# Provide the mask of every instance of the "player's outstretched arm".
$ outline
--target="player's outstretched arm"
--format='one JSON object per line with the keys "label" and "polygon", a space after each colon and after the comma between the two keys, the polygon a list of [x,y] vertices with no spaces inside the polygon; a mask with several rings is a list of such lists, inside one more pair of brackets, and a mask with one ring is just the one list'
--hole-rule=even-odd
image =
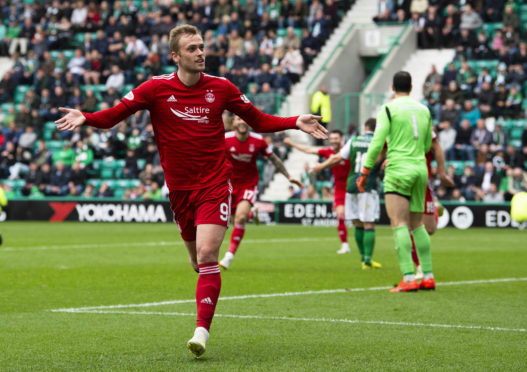
{"label": "player's outstretched arm", "polygon": [[316,174],[320,172],[325,169],[330,168],[336,165],[342,161],[343,159],[342,155],[339,153],[337,153],[332,155],[322,163],[318,163],[312,168],[312,172]]}
{"label": "player's outstretched arm", "polygon": [[133,113],[122,101],[119,104],[111,108],[93,113],[84,113],[78,110],[66,108],[59,108],[60,111],[66,113],[66,115],[56,121],[57,127],[60,131],[72,130],[86,124],[97,128],[106,129],[111,128],[128,117]]}
{"label": "player's outstretched arm", "polygon": [[303,188],[304,187],[301,181],[290,176],[290,175],[282,161],[279,159],[277,155],[273,154],[270,154],[268,158],[273,164],[279,172],[283,174],[288,180],[291,183],[295,184],[301,188]]}
{"label": "player's outstretched arm", "polygon": [[296,124],[297,128],[309,134],[315,138],[323,140],[328,138],[327,134],[328,130],[321,125],[318,121],[323,118],[320,116],[309,114],[304,115],[300,115],[297,119]]}
{"label": "player's outstretched arm", "polygon": [[437,168],[440,179],[442,184],[447,187],[453,187],[455,186],[454,182],[451,177],[446,174],[445,160],[444,153],[438,141],[436,140],[432,140],[431,149],[434,153],[434,157],[437,163]]}
{"label": "player's outstretched arm", "polygon": [[60,112],[66,113],[66,115],[59,119],[54,122],[57,124],[57,129],[61,131],[71,131],[78,127],[82,126],[86,121],[86,119],[82,112],[78,110],[61,107],[58,108]]}
{"label": "player's outstretched arm", "polygon": [[283,140],[284,144],[285,144],[305,153],[310,154],[318,155],[318,152],[319,148],[317,147],[305,145],[298,144],[293,142],[289,137],[287,137]]}

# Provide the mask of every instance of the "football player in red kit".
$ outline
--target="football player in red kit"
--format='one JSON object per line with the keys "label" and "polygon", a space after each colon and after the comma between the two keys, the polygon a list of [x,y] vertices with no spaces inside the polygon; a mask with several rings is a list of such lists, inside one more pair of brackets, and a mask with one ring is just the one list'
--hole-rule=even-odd
{"label": "football player in red kit", "polygon": [[128,93],[116,107],[93,113],[84,113],[76,109],[59,108],[66,115],[55,122],[59,130],[72,130],[85,124],[99,128],[110,128],[140,110],[149,110],[157,146],[167,185],[170,191],[169,197],[174,216],[189,254],[190,264],[199,274],[196,287],[197,325],[193,337],[187,342],[187,347],[197,358],[205,352],[210,327],[221,288],[221,280],[218,262],[219,250],[229,222],[230,212],[231,187],[230,180],[232,167],[226,158],[224,128],[222,113],[226,109],[240,116],[258,132],[271,132],[289,129],[301,129],[316,138],[325,139],[327,131],[317,121],[320,117],[312,115],[282,118],[261,113],[228,79],[204,74],[205,64],[205,47],[201,33],[196,27],[189,25],[180,25],[171,30],[169,40],[171,55],[178,68],[176,73],[153,77]]}
{"label": "football player in red kit", "polygon": [[226,151],[226,155],[233,167],[233,173],[231,179],[233,188],[231,208],[234,216],[234,226],[231,237],[229,248],[224,257],[218,264],[225,269],[228,269],[240,244],[245,232],[245,223],[248,221],[252,206],[256,199],[258,192],[258,187],[259,175],[256,161],[259,154],[265,156],[273,163],[277,170],[285,176],[290,182],[295,184],[302,188],[303,186],[300,181],[291,177],[279,157],[273,153],[271,149],[261,135],[250,132],[248,124],[239,116],[235,116],[233,120],[233,131],[225,133]]}
{"label": "football player in red kit", "polygon": [[[428,170],[428,177],[430,180],[431,174],[431,168],[432,154],[433,152],[437,166],[438,174],[443,185],[447,187],[453,187],[455,182],[446,174],[445,167],[445,160],[444,153],[437,139],[435,132],[432,132],[432,142],[430,150],[426,155],[427,166]],[[430,181],[427,186],[425,198],[425,206],[423,216],[423,223],[429,235],[434,234],[437,229],[438,213],[438,209],[435,204],[434,199],[433,192]],[[414,241],[411,234],[412,244],[412,259],[416,267],[416,279],[419,280],[423,279],[423,272],[420,265]],[[434,283],[434,288],[422,288],[425,289],[435,289],[435,282]],[[424,282],[422,282],[421,286],[425,286]]]}
{"label": "football player in red kit", "polygon": [[[345,200],[347,179],[350,169],[350,164],[349,159],[345,159],[338,164],[331,168],[334,180],[334,200],[333,205],[334,209],[337,214],[338,226],[338,232],[341,242],[341,248],[336,252],[342,254],[349,253],[350,249],[347,240],[347,230],[345,222]],[[332,154],[338,154],[343,145],[343,133],[338,130],[331,130],[329,137],[330,147],[324,148],[308,146],[294,143],[288,138],[284,139],[284,143],[293,147],[303,152],[310,154],[318,155],[325,158],[330,158]]]}

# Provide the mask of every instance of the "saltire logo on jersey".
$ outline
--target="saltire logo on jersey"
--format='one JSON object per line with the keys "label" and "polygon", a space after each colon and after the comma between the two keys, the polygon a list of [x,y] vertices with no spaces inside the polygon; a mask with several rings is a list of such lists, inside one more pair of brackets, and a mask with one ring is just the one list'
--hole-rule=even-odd
{"label": "saltire logo on jersey", "polygon": [[174,95],[171,95],[167,100],[167,102],[177,102],[176,97],[175,99]]}
{"label": "saltire logo on jersey", "polygon": [[195,121],[199,123],[204,123],[208,124],[210,119],[206,116],[193,115],[187,112],[185,112],[171,108],[170,107],[171,112],[178,117],[184,120]]}

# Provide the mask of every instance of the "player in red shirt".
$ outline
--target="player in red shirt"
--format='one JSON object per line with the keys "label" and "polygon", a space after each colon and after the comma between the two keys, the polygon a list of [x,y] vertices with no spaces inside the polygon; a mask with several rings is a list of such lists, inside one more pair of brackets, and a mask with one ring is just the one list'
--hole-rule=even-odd
{"label": "player in red shirt", "polygon": [[[438,174],[443,185],[447,187],[453,187],[455,182],[445,173],[445,160],[444,153],[438,141],[435,132],[432,132],[432,142],[430,150],[426,155],[427,166],[428,170],[428,175],[429,181],[431,176],[431,170],[432,152],[437,164]],[[430,235],[434,234],[437,229],[438,211],[434,201],[433,190],[430,181],[427,186],[425,198],[425,207],[423,215],[423,222],[428,233]],[[416,267],[416,279],[423,279],[423,274],[420,265],[413,237],[410,232],[412,243],[412,258]],[[435,289],[435,281],[432,288],[421,288],[424,289]],[[421,285],[425,285],[423,281]],[[434,281],[430,281],[431,284]]]}
{"label": "player in red shirt", "polygon": [[178,72],[154,77],[128,93],[119,104],[112,108],[94,113],[84,113],[74,109],[60,108],[67,115],[56,121],[58,130],[72,130],[85,124],[99,128],[110,128],[139,110],[149,110],[156,142],[170,195],[171,207],[187,249],[191,265],[199,274],[196,291],[197,315],[197,326],[193,336],[187,344],[188,350],[197,357],[204,353],[209,335],[209,330],[221,288],[221,280],[218,262],[219,249],[229,222],[231,189],[230,180],[232,167],[225,157],[224,125],[222,121],[222,111],[228,110],[240,116],[258,132],[270,132],[298,128],[320,139],[326,138],[327,131],[316,121],[321,118],[313,115],[302,115],[297,117],[281,118],[262,113],[227,79],[204,74],[205,64],[205,47],[200,31],[192,25],[180,25],[171,30],[169,40],[172,58],[178,67]]}
{"label": "player in red shirt", "polygon": [[[347,180],[348,174],[350,170],[350,161],[347,159],[331,168],[334,180],[334,201],[333,205],[334,209],[337,214],[338,226],[338,231],[341,242],[341,248],[336,252],[342,254],[349,253],[350,249],[347,240],[347,230],[345,222],[345,199]],[[324,148],[303,145],[294,143],[287,137],[283,142],[303,152],[310,154],[318,155],[327,159],[332,155],[338,153],[343,145],[343,133],[338,130],[331,130],[329,137],[330,147]]]}
{"label": "player in red shirt", "polygon": [[228,251],[218,265],[228,270],[245,232],[245,224],[249,219],[251,208],[255,201],[258,193],[258,187],[259,175],[256,161],[259,154],[267,157],[275,166],[277,170],[281,173],[292,183],[296,184],[302,188],[302,183],[290,176],[283,163],[273,152],[261,135],[250,132],[248,124],[239,116],[235,116],[233,120],[233,131],[225,133],[225,148],[227,157],[233,167],[233,173],[231,180],[233,188],[231,209],[234,215],[234,226]]}

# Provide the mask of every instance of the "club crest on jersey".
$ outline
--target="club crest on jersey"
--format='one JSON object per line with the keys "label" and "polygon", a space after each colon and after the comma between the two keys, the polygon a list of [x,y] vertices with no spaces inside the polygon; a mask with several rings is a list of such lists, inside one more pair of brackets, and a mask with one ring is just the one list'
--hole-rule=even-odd
{"label": "club crest on jersey", "polygon": [[250,144],[249,146],[249,150],[250,152],[254,152],[255,150],[254,144]]}
{"label": "club crest on jersey", "polygon": [[240,97],[244,103],[250,103],[250,101],[246,96],[245,94],[242,94]]}
{"label": "club crest on jersey", "polygon": [[205,95],[205,100],[209,103],[213,103],[215,101],[215,97],[213,93],[212,94],[212,90],[208,90],[206,94]]}
{"label": "club crest on jersey", "polygon": [[134,95],[132,91],[131,91],[127,93],[124,98],[125,98],[131,101],[132,100],[134,99]]}

